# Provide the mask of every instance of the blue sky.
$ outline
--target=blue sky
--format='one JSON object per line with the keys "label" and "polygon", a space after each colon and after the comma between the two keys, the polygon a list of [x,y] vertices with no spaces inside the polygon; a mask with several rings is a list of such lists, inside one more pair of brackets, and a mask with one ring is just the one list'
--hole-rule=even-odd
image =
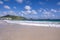
{"label": "blue sky", "polygon": [[22,16],[28,18],[41,19],[60,19],[60,0],[0,0],[0,16],[3,16],[8,14],[13,15]]}

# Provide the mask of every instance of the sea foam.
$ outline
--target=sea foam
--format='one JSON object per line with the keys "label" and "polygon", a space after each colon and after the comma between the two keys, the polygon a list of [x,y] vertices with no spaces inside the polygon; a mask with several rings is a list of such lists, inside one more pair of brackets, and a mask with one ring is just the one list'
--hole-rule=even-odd
{"label": "sea foam", "polygon": [[60,27],[60,23],[59,25],[58,22],[53,22],[41,21],[16,21],[8,20],[4,20],[5,22],[10,23],[18,24],[23,25],[35,26],[39,26],[50,27]]}

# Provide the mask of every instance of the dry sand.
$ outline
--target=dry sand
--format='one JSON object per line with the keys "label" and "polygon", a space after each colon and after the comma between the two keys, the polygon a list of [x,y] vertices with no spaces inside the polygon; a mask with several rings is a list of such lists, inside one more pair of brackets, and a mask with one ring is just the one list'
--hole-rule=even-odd
{"label": "dry sand", "polygon": [[0,22],[0,40],[60,40],[60,28],[56,28],[48,27],[39,27],[27,26],[20,25],[14,24],[4,24],[6,23],[2,24]]}

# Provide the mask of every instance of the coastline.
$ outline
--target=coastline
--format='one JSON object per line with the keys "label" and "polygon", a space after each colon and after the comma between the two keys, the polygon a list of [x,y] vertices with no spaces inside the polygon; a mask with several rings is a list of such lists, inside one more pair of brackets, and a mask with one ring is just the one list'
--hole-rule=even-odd
{"label": "coastline", "polygon": [[7,23],[14,24],[24,25],[31,26],[39,26],[50,27],[60,27],[60,22],[51,22],[47,21],[49,22],[45,21],[17,21],[7,20],[3,20]]}
{"label": "coastline", "polygon": [[0,23],[0,27],[3,27],[1,28],[0,29],[0,40],[60,40],[60,28],[56,27],[58,28],[52,27],[43,27],[39,26],[41,27],[35,26],[30,26],[24,25],[14,24],[8,23],[10,24],[6,23],[2,23],[4,22]]}
{"label": "coastline", "polygon": [[6,24],[1,23],[3,24],[0,24],[1,26],[0,27],[3,27],[1,28],[0,29],[0,40],[60,40],[59,36],[60,38],[60,28],[50,27],[42,27],[32,26],[28,26],[24,25],[26,26],[22,25],[14,24],[10,24],[4,23]]}

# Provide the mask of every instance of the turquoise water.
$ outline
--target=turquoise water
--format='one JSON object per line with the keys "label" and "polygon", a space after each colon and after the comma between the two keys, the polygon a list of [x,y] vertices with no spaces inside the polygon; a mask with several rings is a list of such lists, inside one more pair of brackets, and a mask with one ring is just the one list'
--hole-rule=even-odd
{"label": "turquoise water", "polygon": [[[32,21],[33,22],[60,22],[60,21],[48,21],[50,20],[46,21],[39,20],[37,21]],[[13,21],[28,21],[30,20],[10,20]],[[30,22],[31,22],[31,21],[30,21]]]}
{"label": "turquoise water", "polygon": [[33,23],[44,24],[60,24],[60,21],[34,21],[22,20],[9,20],[16,23]]}
{"label": "turquoise water", "polygon": [[60,21],[31,21],[23,20],[25,21],[21,20],[4,20],[8,23],[14,23],[22,25],[27,25],[36,26],[40,26],[51,27],[60,27]]}

